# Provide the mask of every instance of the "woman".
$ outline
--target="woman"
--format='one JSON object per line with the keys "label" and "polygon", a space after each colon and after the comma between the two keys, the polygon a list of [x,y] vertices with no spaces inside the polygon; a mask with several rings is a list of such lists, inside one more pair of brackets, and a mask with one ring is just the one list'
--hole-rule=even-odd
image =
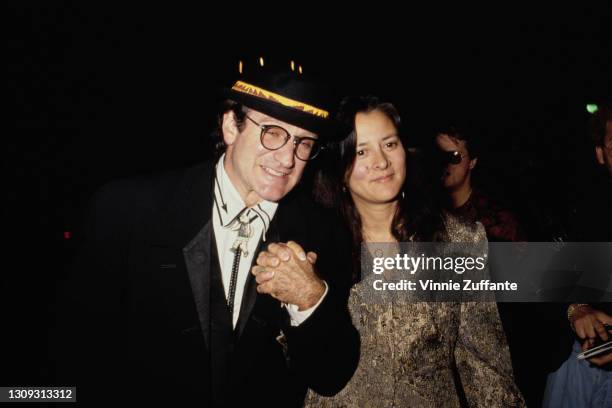
{"label": "woman", "polygon": [[340,119],[353,130],[339,145],[333,162],[335,169],[322,174],[317,183],[318,197],[326,203],[338,205],[353,236],[355,267],[355,284],[351,291],[349,306],[354,323],[361,335],[361,355],[358,369],[346,388],[334,397],[322,397],[310,391],[305,402],[307,407],[458,407],[462,402],[477,407],[524,406],[524,401],[514,382],[509,352],[495,303],[431,303],[394,300],[378,301],[371,299],[371,277],[361,275],[358,262],[362,242],[442,241],[473,242],[487,240],[481,224],[466,225],[448,215],[443,215],[423,199],[414,183],[406,181],[407,155],[399,133],[400,119],[394,107],[373,97],[346,98],[341,105]]}

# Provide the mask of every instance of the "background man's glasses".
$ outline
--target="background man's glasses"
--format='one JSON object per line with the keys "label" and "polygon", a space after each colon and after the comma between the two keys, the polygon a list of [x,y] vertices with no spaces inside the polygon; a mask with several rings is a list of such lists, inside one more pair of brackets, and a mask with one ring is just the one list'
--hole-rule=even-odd
{"label": "background man's glasses", "polygon": [[[263,146],[269,150],[277,150],[283,147],[291,138],[290,133],[282,127],[275,125],[261,125],[247,115],[244,116],[261,129],[260,139]],[[293,136],[294,149],[294,153],[297,158],[303,161],[313,160],[321,151],[321,146],[317,139],[309,137],[301,137]]]}
{"label": "background man's glasses", "polygon": [[464,157],[462,153],[458,151],[437,151],[437,158],[440,164],[444,165],[453,164],[455,165],[461,163]]}

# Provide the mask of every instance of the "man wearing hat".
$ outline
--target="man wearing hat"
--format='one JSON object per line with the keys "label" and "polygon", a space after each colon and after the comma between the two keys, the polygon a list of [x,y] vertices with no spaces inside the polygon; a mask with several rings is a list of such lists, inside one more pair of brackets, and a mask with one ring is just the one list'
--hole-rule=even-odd
{"label": "man wearing hat", "polygon": [[[293,75],[269,74],[253,79],[242,78],[224,92],[227,99],[219,116],[220,158],[193,167],[156,176],[114,182],[102,188],[94,199],[85,242],[76,260],[77,288],[66,293],[79,304],[60,317],[76,328],[78,343],[68,354],[77,355],[81,363],[63,380],[76,382],[79,401],[87,403],[118,400],[180,402],[202,407],[249,406],[284,407],[301,406],[308,387],[323,395],[333,395],[342,389],[356,369],[360,341],[345,305],[350,284],[349,240],[333,216],[314,206],[309,197],[295,188],[309,162],[317,156],[331,123],[330,110],[318,87]],[[283,262],[269,271],[255,266],[259,251],[267,250],[278,255]]]}

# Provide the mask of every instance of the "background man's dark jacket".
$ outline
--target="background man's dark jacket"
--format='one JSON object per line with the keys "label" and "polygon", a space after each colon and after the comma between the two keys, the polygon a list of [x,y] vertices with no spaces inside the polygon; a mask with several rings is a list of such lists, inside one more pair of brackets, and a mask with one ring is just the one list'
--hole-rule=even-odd
{"label": "background man's dark jacket", "polygon": [[[73,275],[61,290],[57,329],[52,348],[58,362],[58,382],[77,385],[77,399],[89,405],[110,400],[184,401],[194,406],[277,406],[282,407],[301,406],[307,386],[322,394],[335,394],[347,383],[356,368],[359,352],[359,336],[351,322],[346,306],[350,281],[350,242],[338,218],[315,207],[309,197],[295,190],[281,201],[267,235],[268,242],[293,240],[318,254],[317,273],[330,284],[328,295],[312,315],[298,327],[290,327],[288,314],[278,301],[267,295],[257,294],[254,279],[249,275],[235,332],[228,331],[219,315],[220,277],[216,261],[216,246],[212,238],[212,193],[214,162],[207,162],[188,169],[111,183],[99,190],[92,202],[83,244],[74,262]],[[286,339],[286,347],[277,339],[282,330]]]}

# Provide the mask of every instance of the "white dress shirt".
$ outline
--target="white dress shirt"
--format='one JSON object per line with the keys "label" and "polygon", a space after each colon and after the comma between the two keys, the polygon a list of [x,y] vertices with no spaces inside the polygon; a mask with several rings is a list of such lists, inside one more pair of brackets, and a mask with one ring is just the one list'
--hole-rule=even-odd
{"label": "white dress shirt", "polygon": [[[214,185],[213,226],[225,295],[229,297],[229,291],[231,275],[234,258],[234,253],[231,249],[234,242],[238,236],[236,217],[245,209],[245,204],[226,173],[224,163],[225,153],[216,165],[216,180]],[[233,315],[233,324],[235,328],[239,316],[245,284],[250,273],[251,266],[260,238],[266,243],[266,233],[278,207],[278,203],[270,202],[264,200],[250,208],[249,218],[257,217],[250,224],[252,233],[247,244],[247,253],[241,255],[236,284]],[[292,326],[297,326],[307,319],[319,305],[328,292],[327,282],[324,294],[316,305],[304,311],[299,311],[296,305],[286,304]]]}

